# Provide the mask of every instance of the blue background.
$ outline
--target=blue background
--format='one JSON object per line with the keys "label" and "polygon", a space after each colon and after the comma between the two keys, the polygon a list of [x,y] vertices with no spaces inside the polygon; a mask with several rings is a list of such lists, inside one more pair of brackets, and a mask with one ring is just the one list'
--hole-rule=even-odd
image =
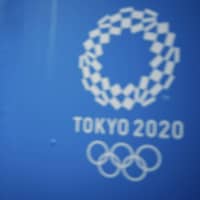
{"label": "blue background", "polygon": [[[44,199],[48,200],[81,199],[105,199],[134,199],[141,200],[145,199],[158,200],[199,199],[200,157],[199,141],[200,137],[199,119],[200,109],[199,104],[200,96],[199,92],[200,82],[199,56],[200,48],[199,40],[200,4],[198,0],[162,0],[158,1],[146,0],[57,0],[0,0],[0,13],[0,200],[7,200],[37,200]],[[81,73],[78,67],[78,57],[83,52],[82,43],[87,37],[87,33],[96,27],[96,21],[106,14],[117,12],[121,7],[132,6],[138,9],[150,8],[160,13],[159,20],[170,22],[171,28],[177,35],[177,45],[181,47],[182,55],[181,63],[176,68],[176,80],[171,89],[159,96],[157,102],[146,108],[138,106],[130,112],[123,110],[115,111],[110,107],[103,108],[94,102],[92,95],[84,90],[80,82]],[[121,176],[112,180],[106,179],[99,175],[95,167],[87,161],[85,151],[88,144],[94,139],[100,139],[112,144],[117,141],[124,141],[136,147],[147,142],[155,145],[162,151],[164,160],[162,167],[156,172],[151,174],[142,182],[136,184],[126,180]],[[148,119],[155,119],[182,120],[185,124],[185,138],[181,141],[149,139],[135,139],[131,137],[89,136],[74,133],[74,125],[71,117],[76,115],[98,117],[123,117],[133,120],[137,118]],[[148,57],[147,48],[140,37],[136,37],[131,46],[128,41],[116,39],[116,49],[111,46],[106,47],[105,59],[101,62],[109,63],[108,67],[104,67],[103,73],[112,77],[112,81],[119,81],[126,83],[132,80],[137,81],[137,77],[148,70],[146,57]],[[128,61],[126,65],[122,65],[124,59]],[[55,144],[51,144],[53,139],[57,140]],[[111,56],[116,54],[121,56]]]}

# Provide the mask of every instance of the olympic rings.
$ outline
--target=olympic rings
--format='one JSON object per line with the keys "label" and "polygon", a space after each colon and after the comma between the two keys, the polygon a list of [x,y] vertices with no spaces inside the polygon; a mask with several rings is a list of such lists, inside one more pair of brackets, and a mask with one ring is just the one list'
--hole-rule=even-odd
{"label": "olympic rings", "polygon": [[[99,172],[103,177],[108,178],[113,178],[117,177],[120,173],[121,172],[124,176],[124,177],[130,181],[134,182],[138,182],[144,180],[148,174],[157,170],[158,170],[162,163],[162,157],[161,153],[155,146],[146,144],[141,146],[135,151],[131,146],[126,143],[121,142],[114,144],[110,149],[108,146],[105,142],[96,140],[98,141],[94,141],[88,145],[87,152],[87,157],[90,163],[96,166]],[[156,159],[155,163],[151,166],[149,166],[149,165],[145,159],[144,159],[141,154],[145,151],[149,151],[153,153],[155,155]],[[128,169],[133,166],[134,163],[139,168],[141,172],[139,176],[134,176],[129,174]],[[112,172],[110,173],[105,171],[104,167],[108,162],[112,163],[112,164],[116,169]],[[103,153],[100,155],[95,159],[93,154],[94,152],[94,148],[98,146],[103,149]],[[116,151],[120,149],[124,150],[128,153],[123,159],[118,156]]]}

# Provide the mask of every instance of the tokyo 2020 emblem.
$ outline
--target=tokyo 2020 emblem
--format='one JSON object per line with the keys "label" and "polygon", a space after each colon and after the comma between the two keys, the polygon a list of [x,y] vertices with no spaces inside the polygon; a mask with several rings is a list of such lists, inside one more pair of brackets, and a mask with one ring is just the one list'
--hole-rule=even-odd
{"label": "tokyo 2020 emblem", "polygon": [[[117,13],[111,15],[107,15],[98,21],[96,28],[89,32],[88,39],[83,42],[84,52],[79,58],[79,67],[82,73],[82,82],[84,89],[88,91],[93,95],[96,102],[102,106],[110,106],[115,110],[125,109],[130,112],[137,104],[143,107],[148,106],[155,102],[159,94],[170,88],[175,78],[174,70],[176,66],[180,61],[180,48],[175,46],[176,33],[171,32],[169,22],[158,22],[158,13],[150,9],[138,10],[132,7],[121,8]],[[106,142],[99,140],[94,140],[88,146],[86,152],[87,158],[90,163],[97,168],[98,172],[105,178],[114,178],[121,174],[126,179],[132,182],[138,182],[143,180],[150,174],[156,171],[161,167],[162,161],[162,155],[160,150],[152,144],[144,144],[138,147],[133,146],[123,142],[118,142],[110,146]],[[118,82],[112,84],[110,78],[102,75],[103,64],[98,59],[104,55],[104,46],[108,44],[112,44],[112,36],[121,36],[126,29],[133,35],[139,33],[142,35],[144,42],[150,42],[150,47],[149,51],[155,56],[148,63],[151,70],[149,74],[140,76],[138,85],[131,82],[124,86]],[[180,140],[184,138],[184,123],[180,120],[175,120],[171,122],[168,120],[161,120],[152,119],[146,120],[140,119],[136,119],[132,121],[126,118],[119,119],[117,118],[99,118],[76,116],[72,119],[75,121],[75,132],[88,134],[106,134],[112,136],[115,134],[122,136],[130,135],[136,138],[157,138],[163,140],[171,139]],[[145,152],[152,154],[154,158],[150,164],[143,154]],[[136,175],[129,170],[135,165],[139,169],[140,173]],[[106,166],[109,162],[113,167],[113,171],[106,170]],[[121,157],[119,153],[120,149],[125,152],[125,156]],[[97,153],[99,148],[101,153]],[[130,73],[133,73],[130,69]]]}

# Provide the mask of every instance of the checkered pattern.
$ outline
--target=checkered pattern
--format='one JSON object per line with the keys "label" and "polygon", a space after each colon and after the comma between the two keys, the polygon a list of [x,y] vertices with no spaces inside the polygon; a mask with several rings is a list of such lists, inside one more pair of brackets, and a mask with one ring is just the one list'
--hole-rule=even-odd
{"label": "checkered pattern", "polygon": [[[138,103],[143,106],[151,105],[155,101],[157,96],[164,90],[169,89],[175,78],[174,71],[176,64],[180,62],[180,49],[174,46],[176,35],[169,30],[169,23],[159,23],[157,20],[158,14],[152,10],[146,9],[143,11],[138,11],[131,7],[121,9],[118,13],[113,15],[104,17],[98,21],[97,28],[89,32],[89,38],[83,44],[85,50],[84,54],[80,56],[79,62],[79,66],[82,72],[82,83],[85,89],[91,92],[94,96],[96,102],[103,106],[111,105],[116,110],[123,108],[129,110],[133,109],[134,105]],[[119,83],[112,84],[108,77],[103,77],[101,73],[103,66],[97,59],[104,54],[103,47],[106,44],[110,43],[112,36],[120,36],[124,30],[129,29],[131,34],[142,33],[143,35],[143,40],[151,42],[150,51],[156,56],[148,63],[152,70],[148,76],[141,76],[139,84],[137,86],[132,83],[130,83],[123,88]],[[162,36],[162,42],[159,36]]]}

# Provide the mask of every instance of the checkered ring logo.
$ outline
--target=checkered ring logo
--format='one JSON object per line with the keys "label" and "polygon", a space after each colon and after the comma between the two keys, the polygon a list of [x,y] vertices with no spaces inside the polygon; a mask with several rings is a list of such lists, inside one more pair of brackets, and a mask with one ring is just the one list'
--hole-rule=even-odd
{"label": "checkered ring logo", "polygon": [[[180,49],[174,45],[175,43],[176,34],[170,31],[169,23],[163,22],[162,23],[158,22],[158,14],[154,11],[147,9],[143,11],[139,11],[131,7],[120,9],[117,13],[111,15],[107,15],[98,21],[97,28],[89,32],[89,37],[83,44],[85,52],[79,57],[79,66],[82,72],[82,83],[85,89],[93,94],[96,102],[103,106],[111,105],[115,110],[124,109],[129,110],[133,109],[136,104],[139,104],[144,107],[153,103],[161,92],[170,88],[175,78],[174,71],[175,66],[180,62]],[[109,77],[102,76],[101,72],[103,65],[99,62],[98,58],[104,55],[103,47],[111,42],[112,36],[120,36],[124,30],[130,30],[130,34],[142,33],[144,41],[151,42],[150,50],[155,56],[149,63],[151,70],[150,74],[148,76],[144,75],[140,77],[139,84],[129,83],[123,88],[119,83],[111,83]]]}

